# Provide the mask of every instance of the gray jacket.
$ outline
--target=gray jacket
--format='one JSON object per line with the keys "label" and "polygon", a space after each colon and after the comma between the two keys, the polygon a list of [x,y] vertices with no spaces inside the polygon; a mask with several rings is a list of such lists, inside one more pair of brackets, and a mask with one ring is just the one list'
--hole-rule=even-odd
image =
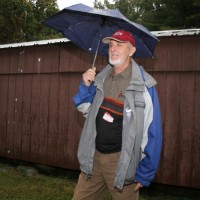
{"label": "gray jacket", "polygon": [[[123,125],[122,138],[122,147],[118,164],[116,170],[116,174],[114,184],[118,189],[122,189],[124,185],[134,182],[136,169],[142,157],[141,146],[143,136],[144,126],[144,117],[145,101],[143,95],[145,87],[151,87],[156,84],[155,80],[147,73],[144,70],[143,73],[144,77],[142,77],[141,70],[139,66],[132,60],[132,78],[130,83],[125,92]],[[98,111],[102,103],[104,98],[103,83],[108,72],[112,70],[112,66],[108,65],[95,77],[96,93],[92,103],[82,104],[77,108],[85,114],[87,113],[86,120],[82,132],[79,144],[78,153],[78,157],[80,164],[81,171],[88,175],[92,175],[94,152],[95,154],[95,140],[97,132],[96,131],[96,122],[95,122]]]}

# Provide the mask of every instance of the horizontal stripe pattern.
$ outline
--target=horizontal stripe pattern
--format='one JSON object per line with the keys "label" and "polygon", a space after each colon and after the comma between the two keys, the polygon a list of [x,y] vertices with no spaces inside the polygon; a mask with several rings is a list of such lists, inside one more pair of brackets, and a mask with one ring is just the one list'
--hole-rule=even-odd
{"label": "horizontal stripe pattern", "polygon": [[110,112],[118,115],[123,116],[123,106],[124,106],[123,102],[115,100],[115,99],[107,97],[105,97],[103,102],[101,106],[99,107]]}

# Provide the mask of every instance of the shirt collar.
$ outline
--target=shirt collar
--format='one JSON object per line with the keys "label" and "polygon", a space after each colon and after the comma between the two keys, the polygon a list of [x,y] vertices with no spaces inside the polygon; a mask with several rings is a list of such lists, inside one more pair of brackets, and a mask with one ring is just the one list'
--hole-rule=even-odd
{"label": "shirt collar", "polygon": [[[115,76],[116,78],[121,77],[126,78],[124,79],[128,78],[128,77],[132,72],[132,66],[131,62],[130,62],[127,68],[117,75]],[[114,67],[110,72],[109,76],[112,77],[110,76],[114,77]]]}

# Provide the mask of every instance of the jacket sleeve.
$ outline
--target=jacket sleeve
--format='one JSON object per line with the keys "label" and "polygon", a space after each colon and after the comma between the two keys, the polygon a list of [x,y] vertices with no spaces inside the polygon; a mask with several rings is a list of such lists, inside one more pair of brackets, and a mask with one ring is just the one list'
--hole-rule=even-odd
{"label": "jacket sleeve", "polygon": [[79,85],[78,91],[74,97],[73,96],[73,101],[78,110],[83,113],[84,116],[86,117],[90,109],[90,107],[93,101],[93,99],[96,93],[96,89],[94,85],[94,83],[93,83],[89,86],[85,86],[82,80]]}
{"label": "jacket sleeve", "polygon": [[162,145],[162,123],[160,109],[159,102],[157,94],[155,87],[150,87],[152,88],[146,88],[146,90],[144,96],[146,104],[145,110],[144,113],[144,131],[141,148],[142,150],[142,157],[137,168],[136,173],[135,179],[144,186],[149,186],[154,177],[158,167],[159,163]]}

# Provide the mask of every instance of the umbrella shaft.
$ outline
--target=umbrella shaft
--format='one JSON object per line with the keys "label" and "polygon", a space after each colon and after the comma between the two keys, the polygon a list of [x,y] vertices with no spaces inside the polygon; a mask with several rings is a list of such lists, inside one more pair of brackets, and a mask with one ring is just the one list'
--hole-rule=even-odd
{"label": "umbrella shaft", "polygon": [[106,17],[105,17],[101,26],[102,27],[101,30],[99,39],[97,48],[95,54],[93,61],[92,67],[91,67],[93,70],[96,60],[100,45],[103,33],[103,26],[106,20]]}

